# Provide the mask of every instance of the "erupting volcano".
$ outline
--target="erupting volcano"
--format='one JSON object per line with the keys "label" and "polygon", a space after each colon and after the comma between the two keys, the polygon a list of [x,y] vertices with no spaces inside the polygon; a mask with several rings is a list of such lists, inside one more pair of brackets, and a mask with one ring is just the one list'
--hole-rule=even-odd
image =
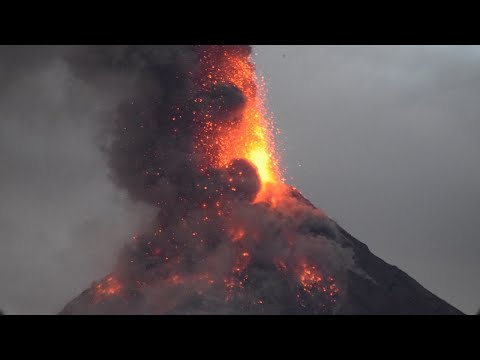
{"label": "erupting volcano", "polygon": [[110,114],[112,127],[105,145],[112,180],[134,200],[149,204],[157,212],[147,228],[141,229],[124,247],[112,272],[85,291],[63,309],[62,314],[328,314],[365,313],[459,313],[455,309],[430,293],[400,270],[381,261],[284,181],[274,140],[275,129],[265,105],[265,85],[256,73],[249,46],[105,46],[81,47],[69,56],[68,60],[77,77],[100,89],[107,79],[119,79],[122,101]]}

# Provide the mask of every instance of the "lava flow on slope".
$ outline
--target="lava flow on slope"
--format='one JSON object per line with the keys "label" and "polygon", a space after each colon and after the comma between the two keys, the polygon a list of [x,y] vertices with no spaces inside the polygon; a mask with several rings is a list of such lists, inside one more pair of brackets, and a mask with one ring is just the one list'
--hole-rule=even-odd
{"label": "lava flow on slope", "polygon": [[265,105],[265,82],[257,76],[249,46],[213,46],[127,46],[79,47],[68,59],[74,73],[92,86],[101,88],[107,78],[121,79],[121,84],[128,84],[116,109],[111,114],[112,126],[106,153],[110,172],[114,183],[128,193],[132,200],[147,203],[156,210],[148,228],[141,229],[123,249],[111,274],[93,285],[64,308],[64,314],[187,314],[198,313],[333,314],[342,298],[345,263],[349,262],[337,241],[337,229],[331,220],[302,197],[299,192],[284,182],[274,141],[275,130]]}

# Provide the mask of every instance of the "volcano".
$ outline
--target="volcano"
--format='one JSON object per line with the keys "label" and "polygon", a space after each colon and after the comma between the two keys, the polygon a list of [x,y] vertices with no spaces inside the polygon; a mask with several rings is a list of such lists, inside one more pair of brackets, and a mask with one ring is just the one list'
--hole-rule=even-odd
{"label": "volcano", "polygon": [[462,313],[431,293],[399,269],[386,263],[371,253],[367,246],[355,239],[284,180],[274,139],[277,132],[266,106],[264,81],[257,76],[249,46],[104,46],[80,47],[70,54],[67,60],[76,76],[97,89],[108,88],[113,81],[123,97],[109,115],[109,130],[104,147],[112,181],[134,201],[146,203],[155,210],[155,216],[124,246],[111,273],[90,287],[65,306],[60,314],[376,314],[460,314]]}

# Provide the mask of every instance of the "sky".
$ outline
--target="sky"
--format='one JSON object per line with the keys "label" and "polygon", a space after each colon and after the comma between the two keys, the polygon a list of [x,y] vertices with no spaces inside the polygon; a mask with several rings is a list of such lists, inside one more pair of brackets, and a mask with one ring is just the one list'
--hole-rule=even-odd
{"label": "sky", "polygon": [[[428,289],[466,313],[475,313],[480,306],[480,288],[477,276],[480,272],[480,245],[475,227],[480,221],[480,191],[479,140],[480,47],[457,46],[254,46],[257,69],[267,80],[269,107],[281,132],[278,141],[287,180],[379,257],[405,271]],[[110,270],[120,248],[139,227],[149,210],[130,202],[111,184],[99,145],[102,111],[107,111],[115,95],[98,94],[75,79],[52,47],[0,47],[0,239],[0,309],[10,314],[51,314],[60,311],[66,303]]]}

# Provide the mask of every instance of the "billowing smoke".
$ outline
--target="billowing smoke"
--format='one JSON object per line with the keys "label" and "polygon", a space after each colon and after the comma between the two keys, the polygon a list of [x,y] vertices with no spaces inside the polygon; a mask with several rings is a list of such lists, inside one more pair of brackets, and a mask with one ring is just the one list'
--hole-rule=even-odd
{"label": "billowing smoke", "polygon": [[249,67],[250,46],[88,46],[76,48],[68,54],[67,60],[75,75],[97,91],[108,91],[113,88],[122,95],[118,106],[108,113],[108,124],[103,143],[112,181],[126,191],[131,199],[154,207],[156,215],[124,248],[112,273],[86,291],[66,307],[62,313],[332,313],[341,300],[345,264],[350,261],[337,241],[337,228],[320,210],[316,209],[295,190],[280,182],[275,184],[276,200],[257,197],[265,188],[260,169],[246,157],[230,158],[226,164],[217,159],[225,144],[219,144],[218,135],[227,131],[235,132],[247,115],[256,87],[249,83],[244,86],[219,75],[215,78],[211,73],[225,57],[239,59]]}

